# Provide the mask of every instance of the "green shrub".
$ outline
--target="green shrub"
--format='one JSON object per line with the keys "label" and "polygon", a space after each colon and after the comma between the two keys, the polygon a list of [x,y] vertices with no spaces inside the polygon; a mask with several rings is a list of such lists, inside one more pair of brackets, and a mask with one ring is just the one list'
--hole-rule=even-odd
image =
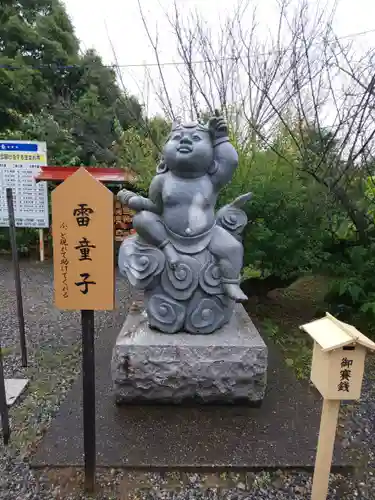
{"label": "green shrub", "polygon": [[275,275],[286,278],[312,272],[328,258],[324,249],[327,242],[327,229],[329,225],[329,214],[332,209],[331,203],[319,185],[299,174],[297,167],[281,158],[271,150],[260,150],[253,152],[237,146],[239,151],[239,166],[232,182],[224,191],[220,199],[221,204],[228,203],[240,194],[251,191],[253,196],[246,209],[249,218],[249,222],[244,238],[245,255],[244,264],[260,271],[262,276]]}
{"label": "green shrub", "polygon": [[[16,239],[18,251],[22,254],[29,254],[32,249],[36,248],[38,244],[39,239],[38,230],[30,228],[16,228]],[[9,232],[9,228],[0,228],[0,251],[5,252],[11,252],[11,248]]]}
{"label": "green shrub", "polygon": [[353,322],[363,327],[369,332],[375,334],[375,284],[374,280],[375,270],[375,243],[371,243],[366,247],[362,246],[358,246],[348,249],[343,253],[339,255],[336,261],[331,263],[331,271],[336,276],[325,299],[333,312],[344,320]]}

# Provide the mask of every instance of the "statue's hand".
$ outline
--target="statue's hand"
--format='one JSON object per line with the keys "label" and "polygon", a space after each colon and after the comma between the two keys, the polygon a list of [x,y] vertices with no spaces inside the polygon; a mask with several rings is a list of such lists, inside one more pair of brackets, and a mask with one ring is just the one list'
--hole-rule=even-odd
{"label": "statue's hand", "polygon": [[136,194],[131,191],[124,189],[117,194],[117,198],[121,201],[122,204],[127,206],[131,209],[137,212],[138,212],[144,209],[144,198]]}
{"label": "statue's hand", "polygon": [[117,198],[121,201],[121,203],[128,206],[128,207],[136,212],[139,212],[143,210],[147,210],[156,213],[160,213],[157,206],[149,199],[134,193],[128,190],[124,189],[117,194]]}
{"label": "statue's hand", "polygon": [[125,205],[129,205],[130,199],[137,196],[136,194],[126,189],[122,189],[124,190],[120,190],[117,194],[117,197],[122,204]]}
{"label": "statue's hand", "polygon": [[137,212],[139,212],[145,209],[146,209],[145,203],[146,199],[138,195],[134,195],[129,199],[128,204],[129,208]]}
{"label": "statue's hand", "polygon": [[209,128],[212,132],[216,140],[228,136],[228,126],[224,117],[220,115],[219,111],[215,110],[215,116],[212,117],[209,121],[208,126]]}

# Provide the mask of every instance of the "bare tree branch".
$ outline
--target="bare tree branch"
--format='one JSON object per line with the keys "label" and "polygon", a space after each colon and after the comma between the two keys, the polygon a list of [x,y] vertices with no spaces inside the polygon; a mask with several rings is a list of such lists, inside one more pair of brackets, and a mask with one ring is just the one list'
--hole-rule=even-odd
{"label": "bare tree branch", "polygon": [[160,63],[158,47],[158,35],[155,40],[153,40],[146,20],[143,11],[140,0],[138,0],[138,5],[141,18],[147,35],[150,43],[153,49],[158,66],[159,70],[159,73],[165,95],[167,100],[168,106],[168,117],[174,120],[176,118],[174,114],[172,103],[168,91],[168,89]]}
{"label": "bare tree branch", "polygon": [[[344,208],[357,229],[359,237],[364,241],[373,222],[368,220],[366,212],[360,202],[351,196],[351,187],[369,173],[365,165],[374,165],[375,151],[375,78],[373,74],[374,50],[359,58],[351,43],[342,43],[332,30],[337,3],[329,10],[306,0],[300,0],[298,5],[287,0],[278,0],[278,24],[266,33],[257,21],[257,12],[250,0],[241,0],[216,32],[212,33],[207,22],[197,13],[182,16],[175,0],[173,16],[168,16],[182,64],[179,70],[183,87],[180,99],[182,106],[189,109],[190,118],[212,111],[219,105],[235,132],[239,144],[250,145],[249,164],[257,147],[264,145],[301,172],[308,175],[327,190],[327,194]],[[161,100],[170,108],[177,105],[168,98],[167,84],[159,58],[156,57],[161,81]],[[284,133],[295,153],[292,161],[278,145],[279,136]],[[150,37],[145,16],[141,15],[147,32]],[[153,43],[154,51],[157,56],[157,45]]]}

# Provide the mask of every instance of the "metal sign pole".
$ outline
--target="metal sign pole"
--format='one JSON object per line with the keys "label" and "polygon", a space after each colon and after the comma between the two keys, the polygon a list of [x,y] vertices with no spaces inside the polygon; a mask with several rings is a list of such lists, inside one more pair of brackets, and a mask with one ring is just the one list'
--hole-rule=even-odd
{"label": "metal sign pole", "polygon": [[8,409],[6,400],[6,396],[5,383],[3,361],[1,344],[0,347],[0,411],[2,428],[3,438],[4,445],[8,445],[10,437],[10,430]]}
{"label": "metal sign pole", "polygon": [[14,271],[17,304],[17,311],[19,324],[20,340],[22,364],[23,367],[27,367],[27,352],[26,345],[25,326],[23,308],[23,304],[21,286],[20,272],[16,239],[16,231],[13,200],[13,193],[11,188],[6,188],[6,190],[9,220],[9,230],[12,253],[12,258],[14,269]]}
{"label": "metal sign pole", "polygon": [[94,341],[94,310],[81,310],[82,334],[82,361],[83,383],[83,416],[84,438],[84,459],[85,481],[85,487],[86,491],[92,493],[95,488],[96,449],[95,407],[95,364]]}

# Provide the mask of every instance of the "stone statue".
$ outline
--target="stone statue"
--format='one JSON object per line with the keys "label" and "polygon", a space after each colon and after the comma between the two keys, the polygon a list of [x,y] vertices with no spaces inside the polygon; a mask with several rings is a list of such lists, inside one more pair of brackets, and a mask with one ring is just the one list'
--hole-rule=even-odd
{"label": "stone statue", "polygon": [[247,223],[247,216],[241,208],[251,197],[251,192],[241,196],[215,213],[215,205],[220,189],[230,181],[238,164],[238,155],[229,141],[227,123],[217,112],[205,125],[197,123],[187,124],[173,124],[170,135],[164,147],[162,160],[150,185],[148,199],[124,189],[118,193],[119,200],[135,211],[133,225],[137,234],[124,240],[120,249],[118,262],[120,271],[127,276],[132,285],[143,290],[146,309],[150,327],[166,333],[188,332],[196,334],[206,334],[214,332],[230,320],[236,302],[247,300],[239,285],[240,273],[243,262],[243,249],[241,234]]}

